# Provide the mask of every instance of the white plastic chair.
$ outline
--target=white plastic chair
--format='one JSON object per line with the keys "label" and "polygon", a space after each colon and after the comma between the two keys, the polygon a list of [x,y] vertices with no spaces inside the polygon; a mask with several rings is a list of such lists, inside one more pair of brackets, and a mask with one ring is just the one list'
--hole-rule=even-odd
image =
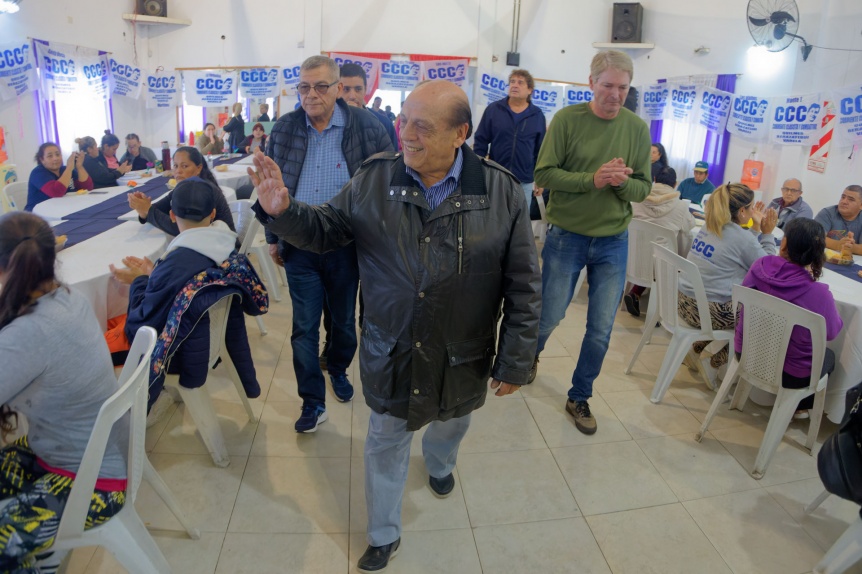
{"label": "white plastic chair", "polygon": [[[241,245],[239,253],[244,255],[248,254],[255,240],[257,233],[261,226],[260,222],[255,218],[254,213],[251,208],[252,204],[252,200],[237,200],[229,203],[230,208],[234,223]],[[262,318],[259,314],[255,319],[259,328],[261,335],[265,337],[268,333]],[[267,274],[267,268],[261,261],[260,265],[265,274]],[[267,283],[275,282],[273,278],[267,275]]]}
{"label": "white plastic chair", "polygon": [[705,210],[707,204],[712,194],[713,193],[708,193],[703,196],[701,201],[700,206]]}
{"label": "white plastic chair", "polygon": [[2,190],[3,212],[16,211],[23,211],[27,203],[28,187],[28,182],[13,182],[6,185]]}
{"label": "white plastic chair", "polygon": [[[637,219],[632,219],[628,229],[628,255],[626,269],[626,282],[643,287],[649,287],[654,294],[655,285],[652,243],[654,242],[672,249],[675,251],[677,243],[676,233],[672,230],[654,223]],[[648,305],[645,326],[656,322],[656,296],[650,296]]]}
{"label": "white plastic chair", "polygon": [[[662,325],[672,336],[653,389],[650,400],[654,403],[659,403],[662,399],[692,344],[697,341],[731,341],[734,335],[734,330],[716,330],[712,328],[708,302],[699,269],[695,264],[679,256],[675,251],[653,243],[656,287],[653,296],[658,302],[658,315]],[[699,314],[701,327],[697,329],[681,319],[678,314],[679,284],[680,274],[693,286]],[[643,335],[625,373],[630,373],[644,345],[649,341],[656,326],[656,322],[647,320]]]}
{"label": "white plastic chair", "polygon": [[[145,428],[149,358],[156,343],[156,331],[149,327],[143,327],[137,333],[119,380],[121,388],[104,403],[99,412],[67,503],[61,518],[53,550],[66,551],[79,547],[99,545],[107,548],[130,574],[170,573],[170,566],[136,512],[134,504],[138,488],[144,474],[162,496],[169,492],[164,484],[152,468],[145,454]],[[130,410],[130,418],[126,502],[121,511],[103,524],[84,531],[87,515],[109,435],[114,423]]]}
{"label": "white plastic chair", "polygon": [[[285,268],[281,265],[276,265],[269,256],[269,246],[265,243],[265,236],[257,235],[254,242],[250,248],[262,262],[261,265],[266,266],[273,273],[278,276],[279,281],[282,286],[287,286],[287,280]],[[274,298],[277,302],[281,301],[280,291],[278,286],[273,280],[273,286],[271,290]],[[252,192],[249,199],[252,205],[257,201],[257,188],[255,187]]]}
{"label": "white plastic chair", "polygon": [[[752,385],[777,396],[751,476],[757,479],[762,477],[784,434],[800,401],[814,393],[815,399],[810,418],[809,430],[805,446],[812,455],[824,408],[828,375],[820,376],[820,367],[823,363],[826,346],[826,330],[824,317],[770,295],[734,284],[732,294],[734,310],[741,303],[744,309],[743,328],[743,347],[739,361],[734,353],[726,375],[696,438],[699,442],[734,383],[739,382],[729,408],[741,410],[747,400]],[[812,341],[812,370],[809,386],[801,389],[790,389],[782,387],[782,374],[791,333],[795,325],[808,330]]]}
{"label": "white plastic chair", "polygon": [[[841,574],[847,571],[854,565],[862,561],[862,520],[856,520],[851,524],[827,552],[814,569],[815,574]],[[829,492],[825,490],[803,510],[806,515],[812,512],[830,496]]]}
{"label": "white plastic chair", "polygon": [[[198,388],[187,388],[179,384],[179,376],[167,374],[165,384],[175,385],[178,389],[183,402],[188,410],[216,466],[227,467],[230,461],[224,439],[212,401],[205,385]],[[224,348],[225,334],[227,328],[228,314],[232,300],[236,295],[231,294],[224,297],[210,307],[205,314],[209,314],[210,326],[210,350],[208,364],[208,371],[214,368],[220,357],[229,376],[236,388],[249,420],[254,425],[258,420],[253,411],[238,374],[228,354]]]}

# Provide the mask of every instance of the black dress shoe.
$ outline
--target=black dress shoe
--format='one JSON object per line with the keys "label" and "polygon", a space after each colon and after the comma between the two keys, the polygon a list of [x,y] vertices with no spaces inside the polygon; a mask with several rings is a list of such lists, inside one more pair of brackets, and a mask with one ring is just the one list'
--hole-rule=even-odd
{"label": "black dress shoe", "polygon": [[455,481],[453,474],[451,473],[446,476],[441,478],[436,478],[432,476],[429,476],[429,485],[431,489],[437,497],[442,498],[447,497],[452,491],[454,487]]}
{"label": "black dress shoe", "polygon": [[375,573],[385,570],[391,558],[396,555],[400,545],[400,538],[394,542],[386,545],[377,547],[369,545],[365,552],[358,562],[357,568],[359,572],[368,573]]}

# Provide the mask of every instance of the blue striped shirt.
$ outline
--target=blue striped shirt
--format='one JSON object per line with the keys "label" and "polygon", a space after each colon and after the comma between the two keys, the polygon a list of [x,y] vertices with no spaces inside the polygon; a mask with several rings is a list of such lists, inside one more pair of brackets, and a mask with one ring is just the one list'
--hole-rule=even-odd
{"label": "blue striped shirt", "polygon": [[319,205],[332,199],[350,179],[347,163],[342,150],[345,121],[344,113],[337,104],[329,123],[323,132],[317,132],[306,114],[308,142],[306,155],[297,185],[295,196],[298,201],[313,205]]}
{"label": "blue striped shirt", "polygon": [[418,184],[423,193],[428,204],[432,211],[438,207],[442,202],[454,192],[458,185],[461,176],[463,160],[463,153],[459,147],[456,154],[455,160],[445,177],[427,189],[419,174],[414,170],[405,165],[406,171]]}

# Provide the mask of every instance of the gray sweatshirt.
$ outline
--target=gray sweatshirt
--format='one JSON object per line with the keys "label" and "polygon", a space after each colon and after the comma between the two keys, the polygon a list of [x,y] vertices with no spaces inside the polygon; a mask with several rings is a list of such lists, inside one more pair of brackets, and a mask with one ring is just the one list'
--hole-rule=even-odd
{"label": "gray sweatshirt", "polygon": [[[72,472],[77,472],[99,410],[104,402],[119,388],[104,337],[88,301],[78,292],[62,287],[52,293],[42,296],[29,313],[15,319],[0,331],[0,403],[8,403],[15,410],[26,416],[29,426],[28,436],[30,447],[48,465]],[[128,442],[128,415],[116,424],[109,438],[99,478],[126,478],[126,455]]]}
{"label": "gray sweatshirt", "polygon": [[[732,285],[741,284],[753,262],[766,255],[775,255],[777,251],[774,239],[771,233],[758,235],[742,228],[737,223],[728,223],[723,227],[721,238],[709,232],[705,226],[700,230],[693,242],[687,258],[698,266],[704,285],[708,301],[723,303],[731,301]],[[680,277],[679,289],[689,297],[694,297],[694,290],[689,282]]]}

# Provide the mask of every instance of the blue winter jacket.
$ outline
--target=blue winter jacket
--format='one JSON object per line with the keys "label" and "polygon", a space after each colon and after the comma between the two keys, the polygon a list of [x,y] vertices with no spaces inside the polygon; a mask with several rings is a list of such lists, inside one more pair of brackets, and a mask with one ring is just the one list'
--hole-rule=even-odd
{"label": "blue winter jacket", "polygon": [[534,171],[539,151],[546,132],[546,121],[543,112],[530,101],[524,113],[516,114],[508,107],[508,97],[493,103],[485,110],[475,134],[473,151],[481,157],[487,156],[509,170],[523,183],[534,182]]}

